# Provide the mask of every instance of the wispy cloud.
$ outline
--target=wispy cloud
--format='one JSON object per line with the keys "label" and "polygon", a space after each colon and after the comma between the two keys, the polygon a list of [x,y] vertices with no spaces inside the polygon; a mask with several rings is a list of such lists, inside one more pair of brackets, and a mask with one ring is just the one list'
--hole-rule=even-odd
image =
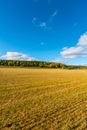
{"label": "wispy cloud", "polygon": [[37,21],[36,17],[33,17],[32,22],[33,23],[35,23],[36,19]]}
{"label": "wispy cloud", "polygon": [[58,10],[56,10],[52,13],[54,14],[51,14],[48,20],[49,24],[52,24],[54,19],[58,14]]}
{"label": "wispy cloud", "polygon": [[50,15],[47,20],[41,21],[37,20],[39,19],[35,17],[33,17],[32,22],[33,25],[40,28],[44,29],[51,30],[52,28],[53,19],[57,16],[58,12],[56,9],[53,13],[53,14]]}
{"label": "wispy cloud", "polygon": [[55,17],[58,13],[57,9],[52,15],[52,17]]}
{"label": "wispy cloud", "polygon": [[67,47],[63,48],[61,52],[60,53],[62,57],[67,58],[73,58],[86,57],[87,55],[87,33],[83,33],[85,34],[81,35],[76,45],[76,46],[71,47]]}
{"label": "wispy cloud", "polygon": [[45,22],[41,22],[39,26],[43,28],[45,28],[47,25],[47,23]]}
{"label": "wispy cloud", "polygon": [[46,28],[47,27],[47,23],[42,21],[43,22],[39,21],[36,17],[33,17],[32,22],[33,25],[37,27],[44,28]]}
{"label": "wispy cloud", "polygon": [[36,59],[25,54],[17,52],[8,52],[4,55],[0,56],[0,59],[13,60],[18,60],[29,61],[36,60]]}
{"label": "wispy cloud", "polygon": [[33,25],[37,25],[37,18],[35,17],[33,17],[32,22]]}

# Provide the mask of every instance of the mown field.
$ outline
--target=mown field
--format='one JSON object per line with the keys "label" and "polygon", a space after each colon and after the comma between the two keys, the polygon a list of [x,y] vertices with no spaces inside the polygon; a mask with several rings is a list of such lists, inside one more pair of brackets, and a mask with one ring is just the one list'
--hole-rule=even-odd
{"label": "mown field", "polygon": [[7,68],[0,68],[0,130],[87,130],[87,70],[78,70],[46,69],[39,69]]}

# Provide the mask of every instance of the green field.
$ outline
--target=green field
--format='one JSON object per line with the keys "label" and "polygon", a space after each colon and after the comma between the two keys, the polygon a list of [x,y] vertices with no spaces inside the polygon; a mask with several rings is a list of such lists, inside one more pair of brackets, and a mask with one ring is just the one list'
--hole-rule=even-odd
{"label": "green field", "polygon": [[20,68],[0,68],[0,130],[87,130],[87,70],[78,70],[48,69],[30,69],[24,68],[26,69]]}

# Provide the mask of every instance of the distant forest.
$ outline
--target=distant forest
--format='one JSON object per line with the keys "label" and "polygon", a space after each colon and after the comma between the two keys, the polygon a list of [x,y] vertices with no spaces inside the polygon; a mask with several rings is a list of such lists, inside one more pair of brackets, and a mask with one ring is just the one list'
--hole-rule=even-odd
{"label": "distant forest", "polygon": [[0,60],[0,66],[2,66],[11,67],[9,66],[13,67],[11,66],[16,67],[29,67],[42,68],[56,68],[69,69],[87,69],[87,66],[82,66],[68,65],[60,63],[53,62],[49,62],[37,61],[25,61],[11,60]]}

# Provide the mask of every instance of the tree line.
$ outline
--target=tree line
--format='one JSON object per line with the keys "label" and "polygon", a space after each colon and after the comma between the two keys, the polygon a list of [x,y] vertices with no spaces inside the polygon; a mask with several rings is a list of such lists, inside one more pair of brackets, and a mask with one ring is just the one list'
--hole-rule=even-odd
{"label": "tree line", "polygon": [[0,60],[0,66],[7,66],[11,67],[9,66],[18,67],[30,67],[43,68],[56,68],[69,69],[87,69],[87,66],[83,66],[69,65],[64,64],[60,63],[52,62],[36,61],[25,61],[11,60]]}
{"label": "tree line", "polygon": [[53,62],[49,62],[35,61],[24,61],[10,60],[0,60],[0,66],[13,66],[26,67],[33,67],[46,68],[66,68],[67,66],[65,64]]}

